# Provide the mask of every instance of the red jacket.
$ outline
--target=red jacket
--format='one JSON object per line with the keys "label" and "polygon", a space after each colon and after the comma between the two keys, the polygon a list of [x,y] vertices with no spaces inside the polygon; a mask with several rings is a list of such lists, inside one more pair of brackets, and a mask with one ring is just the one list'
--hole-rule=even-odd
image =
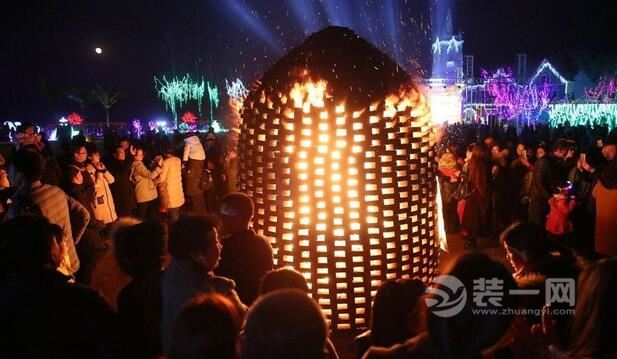
{"label": "red jacket", "polygon": [[549,200],[550,211],[546,223],[546,229],[550,234],[560,235],[568,233],[573,231],[573,225],[569,218],[569,214],[576,207],[576,201],[573,199],[551,197]]}

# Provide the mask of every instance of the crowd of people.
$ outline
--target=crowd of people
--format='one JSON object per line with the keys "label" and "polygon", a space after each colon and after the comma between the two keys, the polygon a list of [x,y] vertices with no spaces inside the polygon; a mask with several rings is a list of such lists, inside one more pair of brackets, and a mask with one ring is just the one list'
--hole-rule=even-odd
{"label": "crowd of people", "polygon": [[[57,154],[26,125],[16,150],[0,170],[0,197],[4,219],[0,227],[0,320],[6,330],[0,341],[1,357],[124,358],[335,358],[339,356],[326,318],[318,303],[311,298],[306,277],[292,268],[275,268],[270,240],[250,228],[255,206],[250,196],[233,191],[233,151],[227,151],[213,133],[168,137],[153,134],[140,141],[109,136],[102,152],[79,137]],[[428,307],[426,284],[416,279],[402,278],[384,281],[375,296],[368,330],[356,338],[357,357],[370,358],[571,358],[617,358],[617,314],[615,310],[617,273],[616,214],[617,171],[616,147],[607,133],[591,144],[579,129],[559,129],[549,135],[541,129],[525,129],[520,133],[474,126],[449,126],[437,161],[447,231],[463,233],[468,249],[476,246],[478,237],[495,235],[511,268],[474,249],[461,255],[442,273],[456,277],[469,289],[462,293],[467,304],[455,316],[438,316]],[[131,278],[112,307],[92,285],[92,274],[102,254],[111,249],[121,271]],[[544,295],[524,299],[510,293],[515,289],[536,289],[542,293],[549,278],[573,278],[577,283],[574,313],[544,306]],[[478,278],[490,278],[502,282],[503,295],[499,301],[478,302],[471,291]],[[478,309],[511,309],[503,315],[478,314]],[[525,315],[516,314],[516,308],[536,309]],[[594,252],[583,264],[578,255]]]}
{"label": "crowd of people", "polygon": [[445,136],[443,149],[438,161],[445,224],[447,233],[461,232],[465,239],[467,248],[475,246],[478,237],[495,237],[508,225],[514,221],[528,221],[543,226],[556,244],[563,244],[583,255],[617,256],[617,136],[601,128],[593,130],[585,127],[564,127],[548,131],[546,127],[524,128],[519,134],[514,127],[507,129],[459,125],[449,126]]}

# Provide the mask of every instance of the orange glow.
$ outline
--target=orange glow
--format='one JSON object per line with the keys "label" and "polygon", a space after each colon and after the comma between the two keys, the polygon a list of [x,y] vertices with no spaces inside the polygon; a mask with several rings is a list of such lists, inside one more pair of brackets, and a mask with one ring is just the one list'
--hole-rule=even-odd
{"label": "orange glow", "polygon": [[[389,278],[414,276],[428,282],[436,273],[437,244],[435,240],[437,219],[434,192],[434,171],[431,159],[434,143],[430,112],[424,96],[414,89],[399,92],[362,108],[348,108],[345,102],[330,96],[327,81],[294,82],[287,93],[269,93],[265,102],[254,102],[244,108],[240,150],[240,189],[255,198],[255,229],[273,240],[277,266],[288,265],[300,270],[309,282],[311,296],[316,298],[337,329],[366,328],[373,296],[383,281]],[[275,123],[274,118],[279,118],[281,123]],[[283,97],[291,99],[286,104]]]}

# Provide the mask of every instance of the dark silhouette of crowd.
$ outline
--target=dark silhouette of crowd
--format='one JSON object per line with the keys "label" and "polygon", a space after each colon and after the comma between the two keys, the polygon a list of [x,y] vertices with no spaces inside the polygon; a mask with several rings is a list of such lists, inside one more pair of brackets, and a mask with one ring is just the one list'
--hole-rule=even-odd
{"label": "dark silhouette of crowd", "polygon": [[[251,228],[255,208],[250,196],[234,191],[235,150],[214,133],[167,136],[148,132],[141,139],[121,138],[108,129],[103,149],[81,136],[52,150],[26,123],[13,154],[0,160],[0,199],[3,221],[0,225],[0,321],[5,329],[0,341],[0,358],[336,358],[350,348],[336,348],[326,315],[310,294],[310,285],[303,275],[291,267],[275,268],[271,241]],[[468,251],[456,257],[441,274],[456,278],[468,290],[454,292],[463,303],[453,315],[441,315],[433,308],[436,293],[447,293],[447,283],[438,280],[430,286],[415,278],[385,279],[375,295],[367,331],[355,337],[355,356],[365,358],[617,358],[617,258],[617,148],[612,135],[601,129],[528,127],[522,129],[473,125],[447,126],[436,160],[445,226],[451,240],[463,240]],[[130,278],[112,307],[91,284],[101,257],[111,251],[120,270]],[[546,303],[548,283],[556,278],[573,280],[577,303]],[[499,283],[502,296],[482,302],[474,295],[479,279]],[[504,261],[498,261],[476,249],[486,240],[502,247]],[[520,296],[521,291],[532,291],[538,295]]]}

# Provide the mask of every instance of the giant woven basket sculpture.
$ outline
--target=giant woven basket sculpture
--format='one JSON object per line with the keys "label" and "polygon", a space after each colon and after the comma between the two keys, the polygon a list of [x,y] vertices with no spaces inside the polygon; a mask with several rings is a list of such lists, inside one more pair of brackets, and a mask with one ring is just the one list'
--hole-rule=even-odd
{"label": "giant woven basket sculpture", "polygon": [[381,282],[389,278],[416,277],[428,282],[436,273],[438,249],[435,237],[435,187],[430,116],[425,100],[407,73],[382,53],[347,28],[331,27],[314,34],[276,63],[263,77],[245,101],[241,114],[239,149],[239,188],[253,198],[256,206],[254,228],[272,239],[277,266],[290,265],[302,272],[309,281],[311,294],[320,304],[337,329],[366,328],[372,299]]}

